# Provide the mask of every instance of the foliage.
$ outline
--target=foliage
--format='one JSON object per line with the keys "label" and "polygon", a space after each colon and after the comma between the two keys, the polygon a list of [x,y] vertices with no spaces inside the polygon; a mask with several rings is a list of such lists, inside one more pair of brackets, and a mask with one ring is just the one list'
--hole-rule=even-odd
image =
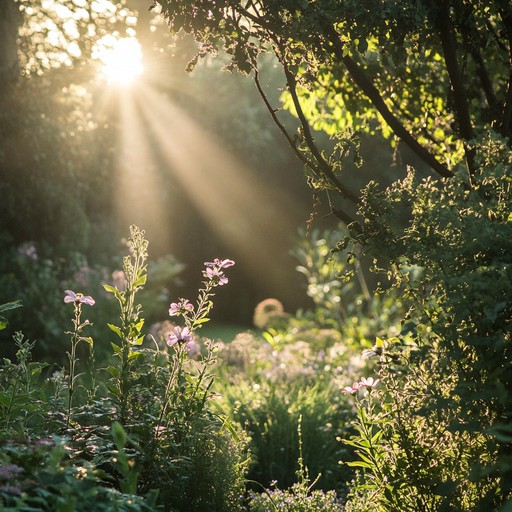
{"label": "foliage", "polygon": [[0,213],[2,237],[9,235],[9,245],[19,246],[23,243],[35,242],[39,247],[42,257],[67,256],[73,252],[86,252],[93,257],[96,251],[107,238],[107,233],[114,233],[114,226],[108,221],[112,206],[113,185],[109,169],[113,167],[112,138],[112,127],[108,125],[104,116],[88,114],[92,109],[93,97],[81,85],[70,83],[69,79],[52,81],[46,78],[25,79],[5,93],[0,112],[0,130],[4,137],[0,151],[0,163],[3,178],[0,188],[3,198]]}
{"label": "foliage", "polygon": [[[332,191],[358,205],[357,219],[336,207],[332,195],[327,196],[330,209],[348,225],[356,264],[362,251],[375,259],[375,269],[383,273],[383,286],[393,286],[406,308],[401,331],[378,340],[366,354],[377,357],[382,389],[373,395],[379,401],[371,406],[369,397],[358,406],[357,435],[349,442],[359,450],[361,475],[355,482],[347,510],[368,510],[368,503],[376,510],[495,510],[510,506],[510,399],[509,394],[510,296],[510,187],[512,111],[510,61],[500,56],[510,54],[511,6],[502,2],[381,2],[334,2],[330,0],[294,2],[222,0],[212,7],[199,2],[186,3],[166,0],[159,2],[172,30],[192,33],[200,45],[199,56],[222,48],[233,57],[229,67],[252,74],[271,115],[306,168],[311,187]],[[356,195],[338,179],[346,147],[357,155],[354,128],[396,137],[444,180],[414,179],[414,172],[383,190],[373,183]],[[258,55],[268,51],[275,54],[288,84],[284,103],[298,118],[297,136],[290,135],[260,86]],[[319,150],[310,127],[326,129],[343,143],[329,156]],[[357,381],[345,391],[352,394],[361,388]]]}
{"label": "foliage", "polygon": [[136,16],[128,9],[124,0],[113,2],[107,0],[97,4],[92,8],[87,8],[82,3],[69,0],[42,3],[29,0],[18,0],[18,4],[22,17],[22,22],[19,34],[20,58],[20,67],[24,75],[41,75],[49,70],[64,67],[83,67],[94,64],[93,58],[98,51],[98,46],[104,45],[114,33],[122,36],[133,35]]}
{"label": "foliage", "polygon": [[[324,492],[320,490],[311,490],[316,484],[320,476],[314,481],[310,483],[308,467],[304,464],[302,449],[302,417],[300,415],[297,428],[299,453],[298,460],[298,468],[296,473],[298,481],[288,489],[283,491],[276,488],[258,495],[253,494],[249,503],[249,510],[255,512],[263,512],[272,510],[286,512],[315,512],[319,510],[330,512],[340,511],[343,509],[340,501],[337,497],[335,491],[330,491]],[[274,487],[278,482],[272,482]]]}
{"label": "foliage", "polygon": [[[345,400],[336,398],[341,393],[337,385],[332,385],[319,373],[319,383],[301,384],[300,380],[288,382],[284,379],[278,382],[268,381],[264,373],[259,379],[251,381],[243,379],[238,379],[232,382],[218,384],[215,389],[223,396],[216,405],[223,413],[228,415],[246,431],[250,441],[251,457],[251,464],[248,475],[249,479],[267,487],[274,481],[279,488],[285,489],[296,483],[297,462],[299,457],[297,430],[299,418],[302,417],[302,431],[304,450],[304,463],[311,472],[319,475],[318,484],[321,489],[339,489],[343,487],[343,483],[350,479],[352,473],[338,464],[338,460],[351,458],[350,452],[337,442],[336,437],[346,437],[347,423],[352,414]],[[293,377],[295,371],[290,363],[288,370]],[[286,370],[281,367],[281,371],[284,375]]]}
{"label": "foliage", "polygon": [[21,332],[18,332],[12,337],[17,349],[15,362],[4,358],[0,367],[0,424],[5,435],[13,434],[15,432],[25,433],[34,423],[43,419],[45,412],[45,408],[36,384],[40,377],[42,371],[47,365],[43,363],[31,361],[31,353],[34,343],[26,340]]}
{"label": "foliage", "polygon": [[[196,511],[239,511],[246,463],[244,435],[236,432],[227,419],[213,413],[210,405],[216,347],[212,342],[205,342],[201,352],[193,332],[207,321],[216,287],[228,283],[223,269],[235,263],[230,260],[217,260],[206,264],[196,309],[189,301],[181,298],[179,304],[187,304],[182,312],[175,302],[170,306],[170,315],[184,315],[186,328],[175,327],[163,347],[144,344],[142,309],[135,298],[147,282],[147,241],[142,230],[132,226],[128,244],[131,253],[124,258],[123,271],[127,279],[122,289],[109,285],[104,288],[116,298],[120,311],[119,322],[108,326],[117,339],[111,345],[114,354],[109,367],[97,370],[93,349],[101,342],[86,335],[91,325],[82,307],[97,306],[93,297],[67,290],[63,301],[73,305],[72,331],[68,332],[71,342],[67,368],[54,373],[41,388],[40,375],[46,364],[30,362],[32,345],[19,333],[15,339],[19,348],[16,363],[4,359],[0,374],[0,416],[6,444],[16,437],[60,436],[50,443],[56,450],[40,456],[32,474],[37,483],[34,492],[25,495],[25,484],[19,478],[18,471],[12,481],[13,498],[5,497],[3,504],[39,502],[44,510],[81,510],[91,501],[105,495],[105,507],[119,503],[119,510],[142,510],[146,509],[183,510],[185,506]],[[82,345],[90,346],[88,365],[78,359],[78,349]],[[19,459],[9,459],[6,463],[25,467],[24,455]],[[65,496],[69,496],[69,508],[60,508]],[[39,470],[38,464],[47,464],[48,468]],[[60,485],[54,492],[52,485]]]}
{"label": "foliage", "polygon": [[[380,376],[387,391],[376,396],[382,401],[380,412],[359,418],[359,425],[372,429],[382,447],[380,460],[370,462],[363,451],[364,479],[352,489],[359,504],[370,496],[379,503],[380,510],[396,510],[399,502],[402,510],[497,510],[511,498],[509,482],[510,466],[507,450],[510,428],[510,405],[508,369],[510,332],[510,271],[511,159],[509,151],[500,137],[490,134],[478,144],[479,173],[474,174],[470,188],[462,179],[442,183],[429,180],[416,181],[412,172],[407,179],[382,193],[365,192],[366,221],[358,243],[365,243],[370,251],[377,243],[381,255],[391,261],[388,276],[410,306],[400,335],[383,341],[380,351]],[[411,214],[406,227],[396,223],[396,216],[405,207]],[[356,442],[361,446],[365,439],[360,435]],[[359,505],[348,510],[360,510]]]}
{"label": "foliage", "polygon": [[54,436],[31,439],[11,440],[2,441],[0,461],[0,501],[3,510],[9,511],[20,510],[32,510],[70,512],[82,510],[133,512],[151,511],[156,509],[137,496],[124,494],[104,485],[96,468],[86,461],[78,461],[73,458],[65,439]]}
{"label": "foliage", "polygon": [[318,484],[321,489],[335,489],[341,493],[345,482],[352,478],[351,470],[338,464],[338,460],[349,461],[354,455],[336,439],[346,439],[351,429],[350,425],[354,412],[342,395],[342,390],[363,374],[365,361],[361,354],[364,349],[370,350],[377,336],[391,337],[400,331],[399,321],[404,313],[402,304],[393,293],[368,299],[345,279],[340,282],[341,276],[349,273],[350,265],[345,264],[346,252],[340,251],[333,253],[330,249],[343,234],[344,230],[321,233],[314,229],[310,236],[300,241],[294,253],[299,263],[298,270],[307,278],[307,292],[314,296],[315,308],[310,311],[299,311],[294,315],[285,313],[282,305],[275,299],[267,299],[255,307],[255,320],[267,329],[259,333],[240,333],[229,343],[222,343],[219,348],[219,377],[215,388],[223,397],[216,404],[243,427],[249,434],[252,460],[248,478],[268,487],[275,480],[280,489],[285,489],[295,484],[298,458],[297,421],[301,415],[304,452],[304,463],[312,473],[319,475]]}
{"label": "foliage", "polygon": [[[252,74],[270,114],[308,170],[308,179],[313,188],[332,190],[354,203],[358,203],[358,194],[341,182],[338,174],[348,150],[358,159],[353,131],[362,130],[372,133],[377,129],[386,137],[395,137],[440,176],[451,177],[457,164],[471,173],[476,170],[471,140],[491,125],[507,139],[511,132],[510,72],[507,59],[510,43],[510,13],[507,5],[498,0],[486,4],[455,0],[441,4],[426,1],[397,3],[392,1],[344,2],[325,0],[296,2],[270,0],[252,1],[222,0],[213,7],[204,3],[162,0],[154,4],[159,5],[172,31],[192,34],[200,46],[197,58],[223,49],[231,58],[228,68]],[[287,94],[283,104],[297,115],[298,127],[295,135],[290,133],[269,101],[260,82],[260,55],[268,52],[274,54],[286,80]],[[341,142],[331,155],[323,154],[317,146],[311,128],[326,130]],[[334,205],[329,197],[331,208],[344,222],[350,222],[351,216]]]}
{"label": "foliage", "polygon": [[[20,301],[15,301],[13,302],[6,303],[0,305],[0,313],[4,313],[6,311],[20,307],[21,307]],[[6,328],[8,324],[8,320],[2,315],[1,317],[0,315],[0,330],[2,330]]]}

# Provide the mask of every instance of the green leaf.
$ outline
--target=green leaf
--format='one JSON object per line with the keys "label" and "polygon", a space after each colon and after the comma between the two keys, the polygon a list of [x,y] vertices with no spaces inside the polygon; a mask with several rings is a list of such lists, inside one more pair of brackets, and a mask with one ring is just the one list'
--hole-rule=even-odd
{"label": "green leaf", "polygon": [[239,441],[239,437],[237,432],[233,425],[227,416],[223,416],[217,415],[217,417],[223,421],[222,427],[223,427],[227,428],[231,435],[234,441],[238,443]]}
{"label": "green leaf", "polygon": [[4,405],[5,406],[9,406],[9,405],[11,402],[11,397],[9,394],[2,392],[0,392],[0,404]]}
{"label": "green leaf", "polygon": [[372,469],[373,468],[373,464],[370,464],[366,462],[362,461],[352,461],[348,462],[345,462],[345,464],[351,467],[359,467],[363,468]]}
{"label": "green leaf", "polygon": [[274,346],[276,342],[275,341],[274,337],[270,332],[266,331],[262,333],[263,338],[272,346]]}
{"label": "green leaf", "polygon": [[113,439],[117,447],[120,451],[124,449],[128,438],[124,428],[119,422],[115,421],[112,424],[111,431]]}
{"label": "green leaf", "polygon": [[371,444],[374,445],[378,444],[383,434],[383,432],[384,431],[380,430],[376,432],[376,433],[371,439]]}
{"label": "green leaf", "polygon": [[123,338],[123,336],[120,328],[112,324],[108,323],[107,322],[108,327],[121,338]]}
{"label": "green leaf", "polygon": [[141,287],[145,285],[147,279],[147,275],[144,275],[140,277],[133,283],[133,287]]}
{"label": "green leaf", "polygon": [[211,320],[208,318],[201,318],[203,319],[199,319],[193,322],[195,326],[200,325],[204,323],[208,322]]}
{"label": "green leaf", "polygon": [[19,299],[18,301],[8,302],[10,303],[5,303],[0,305],[0,312],[2,312],[22,307],[21,301]]}
{"label": "green leaf", "polygon": [[143,343],[144,337],[145,336],[141,336],[135,339],[136,340],[131,341],[131,345],[134,346],[139,346]]}
{"label": "green leaf", "polygon": [[114,353],[114,354],[118,355],[122,353],[122,348],[116,344],[112,342],[111,345],[113,349]]}
{"label": "green leaf", "polygon": [[130,361],[139,359],[143,354],[142,352],[135,351],[131,351],[128,356],[128,360]]}
{"label": "green leaf", "polygon": [[103,287],[107,292],[114,294],[117,299],[122,300],[122,294],[120,290],[119,290],[115,287],[110,285],[104,284]]}
{"label": "green leaf", "polygon": [[110,366],[105,369],[114,377],[119,377],[119,371],[117,367],[113,366]]}

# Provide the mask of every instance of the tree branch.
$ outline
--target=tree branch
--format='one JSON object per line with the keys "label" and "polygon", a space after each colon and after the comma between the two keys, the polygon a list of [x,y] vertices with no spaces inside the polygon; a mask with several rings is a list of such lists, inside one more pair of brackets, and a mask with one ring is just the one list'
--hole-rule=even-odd
{"label": "tree branch", "polygon": [[445,166],[439,162],[433,154],[428,151],[425,147],[418,143],[417,139],[413,136],[388,108],[379,92],[357,63],[348,55],[344,56],[341,48],[339,51],[341,59],[356,84],[361,88],[384,119],[398,137],[419,157],[441,176],[446,177],[452,177],[453,173]]}
{"label": "tree branch", "polygon": [[472,58],[476,66],[476,71],[483,89],[491,114],[495,117],[499,109],[499,103],[484,60],[480,49],[481,39],[474,36],[479,32],[472,13],[469,11],[465,17],[467,21],[460,24],[461,31],[465,39],[465,43],[468,48]]}
{"label": "tree branch", "polygon": [[305,140],[313,156],[317,162],[322,173],[341,195],[358,205],[359,201],[357,196],[344,187],[335,175],[330,165],[321,154],[316,145],[311,132],[308,122],[300,104],[296,89],[296,82],[295,78],[289,70],[286,63],[283,59],[282,63],[288,86],[297,114],[302,126]]}
{"label": "tree branch", "polygon": [[328,27],[326,31],[329,41],[333,45],[327,49],[333,51],[336,58],[344,64],[354,82],[362,90],[385,121],[393,131],[417,156],[427,164],[436,172],[443,177],[452,177],[453,173],[449,169],[436,159],[437,158],[423,146],[416,139],[390,110],[379,92],[362,68],[348,55],[344,55],[343,44],[338,34],[333,27]]}
{"label": "tree branch", "polygon": [[259,79],[259,71],[254,68],[254,76],[255,84],[260,95],[275,124],[284,136],[296,155],[305,165],[309,167],[316,176],[320,177],[318,168],[300,151],[298,149],[295,142],[279,119],[276,113],[276,109],[273,108],[264,92]]}
{"label": "tree branch", "polygon": [[[271,105],[261,85],[259,78],[259,73],[257,69],[254,70],[254,78],[256,87],[262,99],[274,122],[286,139],[296,155],[319,179],[322,173],[318,167],[305,156],[297,147],[294,141],[290,136],[276,114],[276,110]],[[347,225],[354,223],[354,219],[347,213],[340,209],[334,209],[331,204],[331,212]],[[359,198],[355,198],[357,203]]]}
{"label": "tree branch", "polygon": [[512,20],[512,7],[509,7],[508,11],[504,10],[500,13],[507,36],[509,46],[508,51],[509,59],[508,63],[509,69],[509,73],[508,82],[502,118],[500,125],[501,132],[505,136],[510,138],[512,126],[512,26],[511,28]]}
{"label": "tree branch", "polygon": [[479,48],[472,44],[468,41],[471,55],[476,65],[477,73],[488,104],[491,112],[497,112],[498,108],[498,101],[484,61]]}
{"label": "tree branch", "polygon": [[[463,81],[463,76],[458,64],[456,42],[451,20],[449,3],[440,2],[436,20],[438,28],[446,66],[450,81],[453,98],[455,114],[457,119],[460,136],[466,141],[471,140],[474,136],[469,109],[469,105]],[[475,151],[465,144],[466,161],[471,174],[475,171],[474,166],[474,157]]]}

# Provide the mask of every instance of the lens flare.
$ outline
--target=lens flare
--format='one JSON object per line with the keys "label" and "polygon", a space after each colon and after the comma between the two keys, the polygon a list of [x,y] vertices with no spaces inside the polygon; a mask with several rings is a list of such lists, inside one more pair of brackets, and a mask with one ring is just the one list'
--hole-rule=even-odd
{"label": "lens flare", "polygon": [[99,53],[98,57],[103,64],[102,74],[110,84],[124,86],[132,84],[143,72],[142,55],[141,47],[138,41],[134,38],[122,38],[109,42]]}

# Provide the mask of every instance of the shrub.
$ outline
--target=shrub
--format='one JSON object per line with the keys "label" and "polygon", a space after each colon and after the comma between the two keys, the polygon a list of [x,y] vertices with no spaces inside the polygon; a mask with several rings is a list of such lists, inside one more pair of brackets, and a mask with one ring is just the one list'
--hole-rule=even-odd
{"label": "shrub", "polygon": [[293,484],[290,488],[283,490],[276,487],[277,482],[272,482],[270,489],[258,494],[253,493],[250,497],[249,508],[250,512],[268,512],[272,511],[291,512],[315,512],[319,511],[332,512],[338,512],[343,510],[340,500],[334,491],[311,490],[318,482],[320,476],[314,481],[310,483],[308,467],[304,463],[302,448],[302,418],[300,415],[297,427],[298,449],[299,454],[297,459],[298,467],[296,473],[297,482]]}
{"label": "shrub", "polygon": [[[511,396],[509,364],[510,344],[512,224],[511,155],[504,142],[494,135],[489,135],[476,145],[479,168],[468,183],[464,178],[447,181],[416,180],[413,173],[384,192],[377,192],[372,186],[366,191],[363,209],[366,219],[356,243],[365,244],[372,253],[381,255],[392,261],[389,276],[410,307],[399,336],[384,340],[374,353],[379,360],[382,388],[375,396],[375,406],[361,404],[358,425],[359,434],[352,439],[361,455],[362,478],[354,485],[347,510],[361,512],[370,495],[377,511],[400,510],[470,511],[499,509],[511,499],[511,466],[509,457]],[[382,456],[370,461],[367,448],[371,440]],[[405,207],[411,216],[405,226],[396,220]]]}

